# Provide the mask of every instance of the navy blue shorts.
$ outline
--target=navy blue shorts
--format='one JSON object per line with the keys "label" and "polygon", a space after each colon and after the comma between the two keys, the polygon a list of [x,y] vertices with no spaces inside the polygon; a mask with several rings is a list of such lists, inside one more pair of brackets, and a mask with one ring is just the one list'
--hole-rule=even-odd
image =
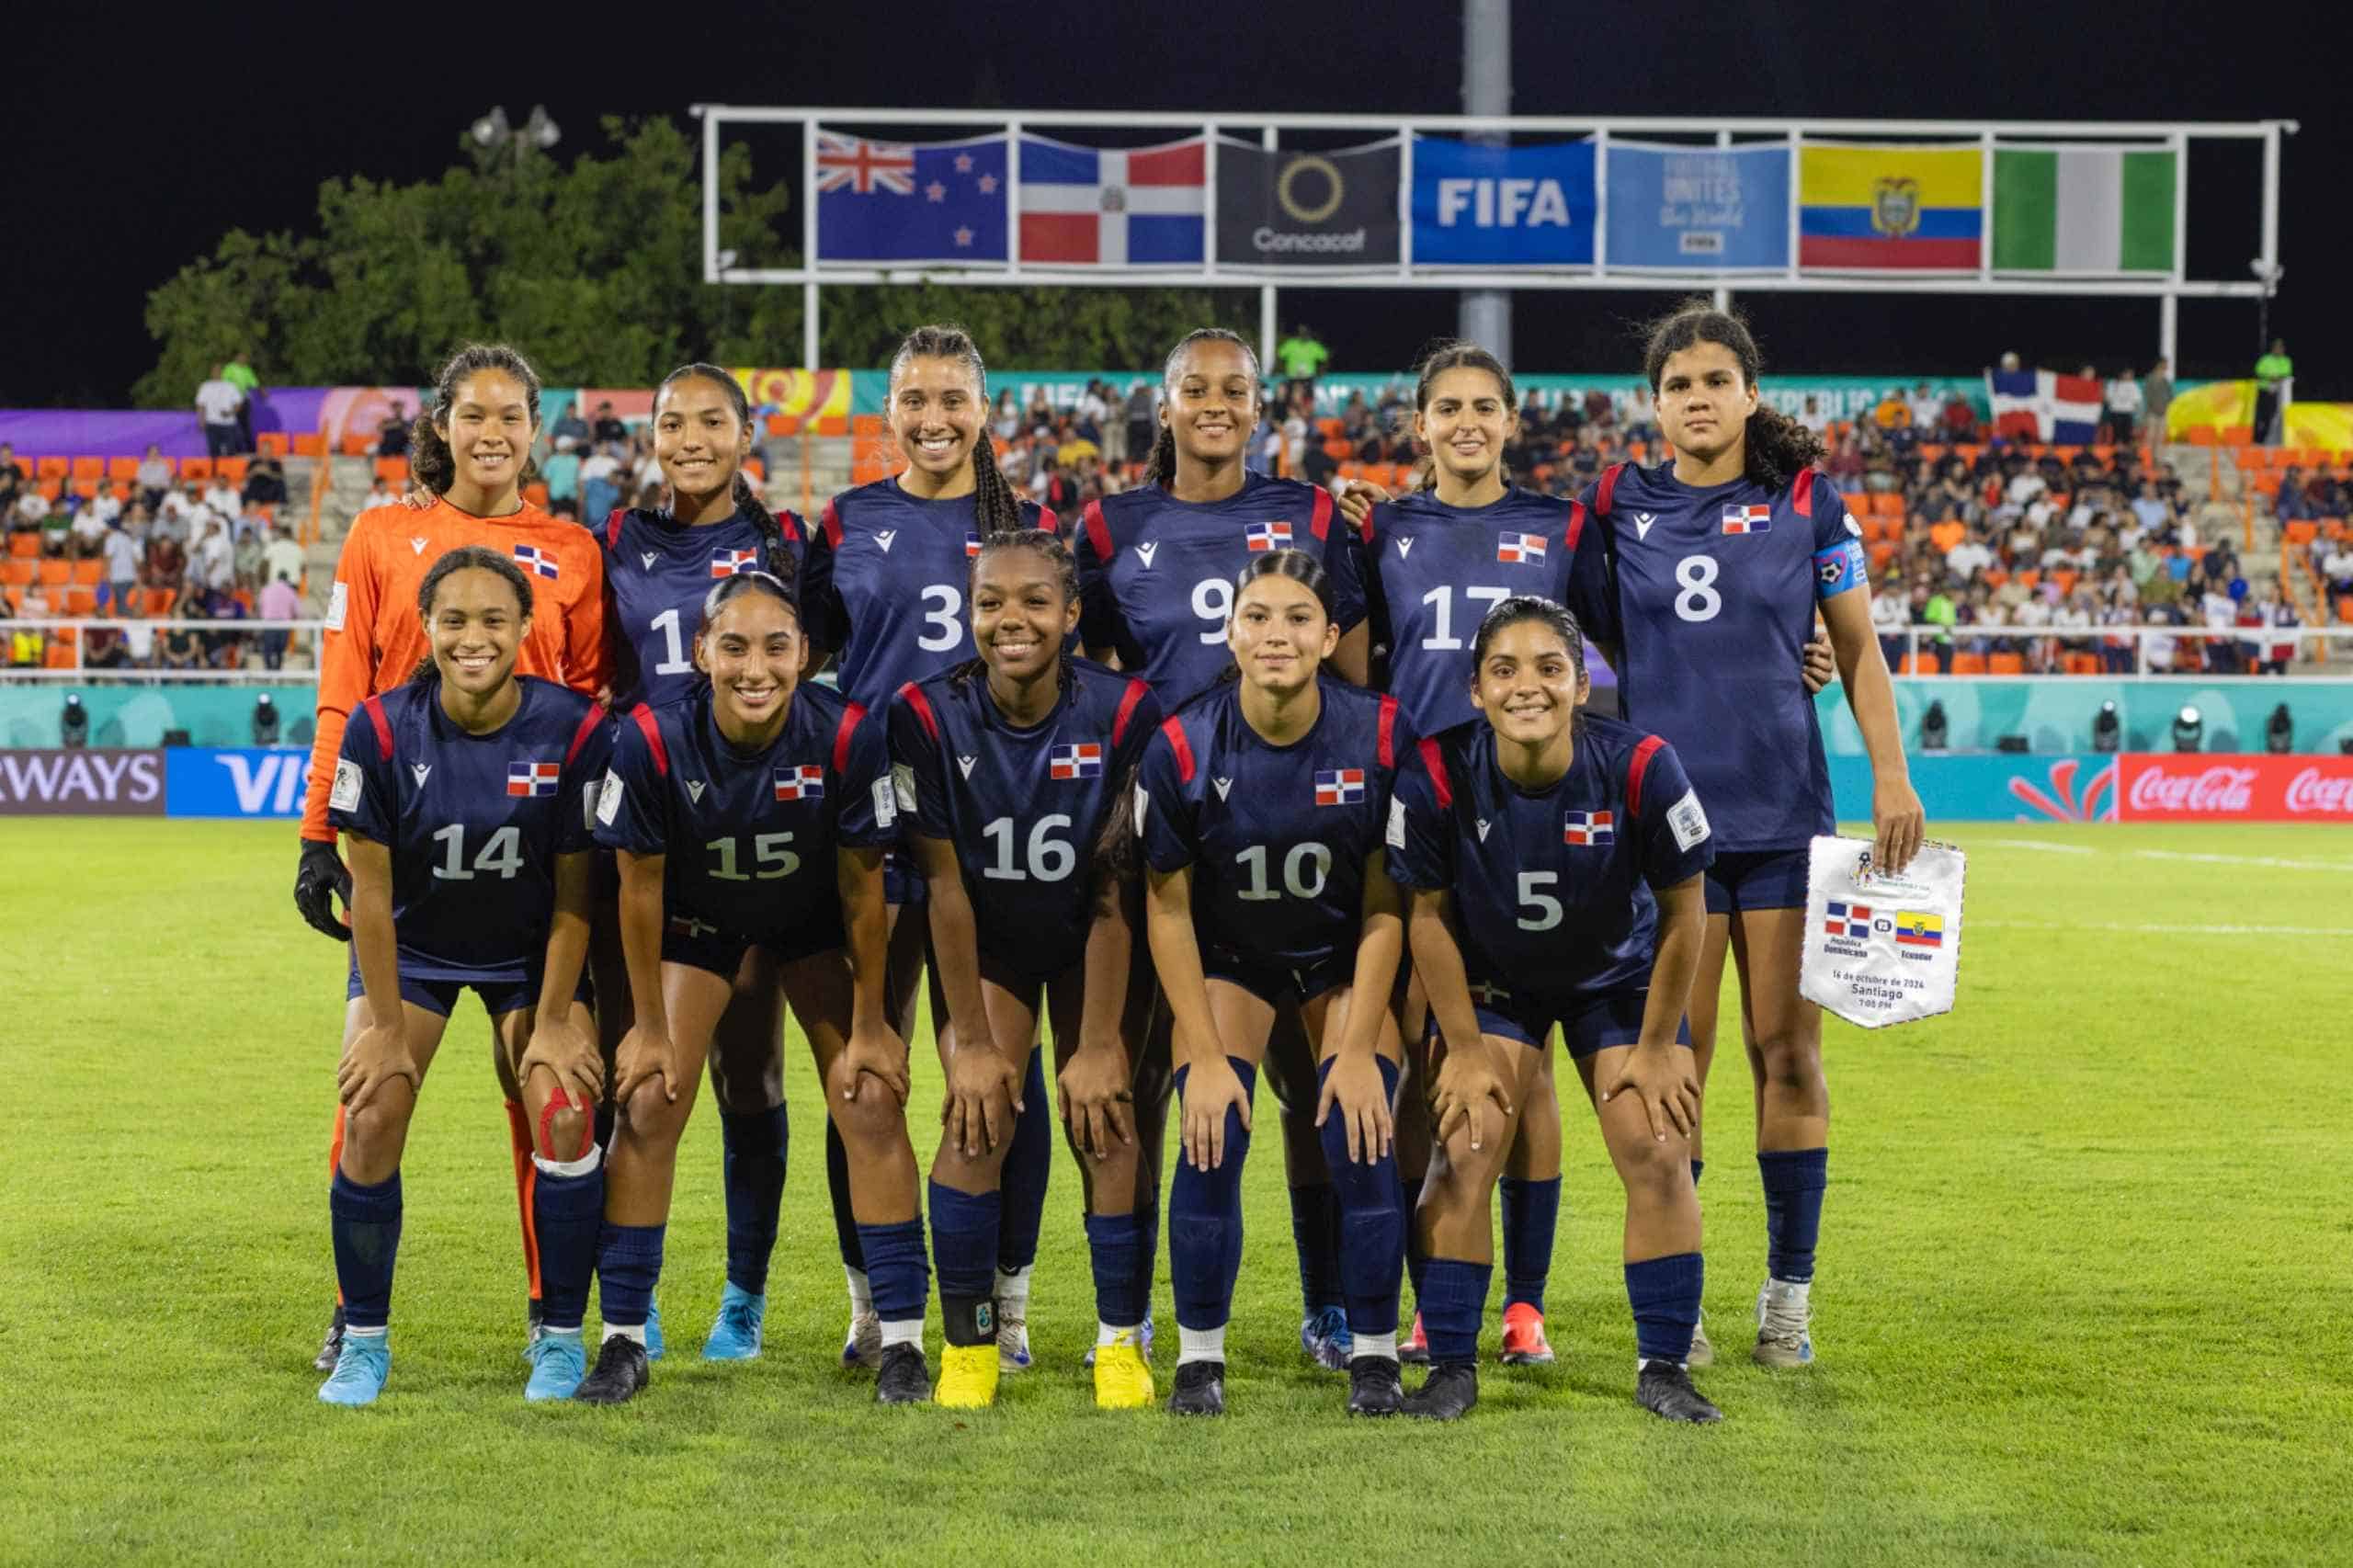
{"label": "navy blue shorts", "polygon": [[724,976],[732,982],[739,971],[745,953],[755,945],[764,948],[780,965],[847,946],[847,936],[838,917],[821,925],[811,924],[788,932],[756,937],[721,931],[717,927],[682,916],[672,916],[665,924],[661,956],[664,962],[688,965]]}
{"label": "navy blue shorts", "polygon": [[[1490,987],[1483,1001],[1480,988],[1473,986],[1472,998],[1481,1030],[1539,1049],[1555,1022],[1560,1026],[1564,1048],[1572,1059],[1582,1060],[1607,1047],[1634,1045],[1640,1040],[1648,992],[1647,986],[1616,990],[1595,995],[1548,994],[1524,990],[1516,994]],[[1688,1020],[1678,1020],[1677,1043],[1690,1046]]]}
{"label": "navy blue shorts", "polygon": [[1745,851],[1720,851],[1705,875],[1704,887],[1707,912],[1711,915],[1802,907],[1806,904],[1811,847],[1801,848]]}
{"label": "navy blue shorts", "polygon": [[[403,1000],[446,1018],[450,1015],[463,991],[472,988],[492,1017],[537,1006],[541,987],[540,967],[536,963],[519,968],[487,971],[460,978],[444,967],[404,950],[399,957],[399,991]],[[354,952],[347,973],[347,1000],[358,1000],[365,994]],[[574,992],[576,1001],[593,1005],[593,995],[585,964]],[[439,971],[429,975],[414,972],[419,968]]]}
{"label": "navy blue shorts", "polygon": [[1353,980],[1355,952],[1333,954],[1301,968],[1219,949],[1203,949],[1201,958],[1205,979],[1222,980],[1239,986],[1277,1008],[1286,1000],[1303,1003]]}
{"label": "navy blue shorts", "polygon": [[883,867],[886,903],[895,906],[921,906],[927,903],[927,884],[917,869],[912,856],[899,849],[885,851]]}

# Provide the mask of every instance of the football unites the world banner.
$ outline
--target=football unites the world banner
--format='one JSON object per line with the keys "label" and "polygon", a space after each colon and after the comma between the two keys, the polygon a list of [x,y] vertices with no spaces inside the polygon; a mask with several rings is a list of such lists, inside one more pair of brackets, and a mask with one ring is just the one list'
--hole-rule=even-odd
{"label": "football unites the world banner", "polygon": [[818,266],[1245,273],[1575,269],[1667,273],[1971,274],[2161,277],[2176,274],[2182,187],[2176,152],[2165,146],[1961,142],[1841,142],[1776,138],[1717,145],[1583,138],[1497,144],[1419,132],[1338,149],[1275,148],[1209,132],[1144,146],[1099,146],[1012,130],[946,142],[898,142],[813,128]]}

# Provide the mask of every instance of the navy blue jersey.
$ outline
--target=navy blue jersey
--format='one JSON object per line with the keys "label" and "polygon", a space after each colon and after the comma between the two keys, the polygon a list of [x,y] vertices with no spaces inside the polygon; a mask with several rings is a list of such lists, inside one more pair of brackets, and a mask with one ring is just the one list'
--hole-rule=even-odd
{"label": "navy blue jersey", "polygon": [[1413,740],[1395,699],[1319,676],[1323,710],[1305,737],[1279,749],[1266,743],[1242,717],[1239,682],[1218,684],[1166,720],[1145,749],[1134,805],[1144,857],[1160,872],[1195,867],[1191,895],[1196,934],[1203,951],[1302,971],[1354,951],[1361,930],[1365,862],[1381,850],[1398,757]]}
{"label": "navy blue jersey", "polygon": [[702,602],[715,581],[746,569],[763,570],[793,585],[798,554],[805,550],[806,529],[791,511],[775,514],[787,558],[772,559],[757,525],[741,511],[716,524],[685,527],[660,512],[632,509],[613,511],[597,535],[605,553],[605,580],[611,603],[607,619],[608,634],[615,641],[613,711],[620,714],[641,702],[656,708],[683,698],[698,679],[691,655]]}
{"label": "navy blue jersey", "polygon": [[[801,597],[811,633],[821,646],[837,653],[839,687],[851,699],[879,711],[901,687],[976,656],[965,602],[972,561],[982,539],[974,495],[931,501],[911,495],[892,478],[847,491],[828,504],[802,565]],[[1059,533],[1060,524],[1053,512],[1023,501],[1023,525]]]}
{"label": "navy blue jersey", "polygon": [[911,813],[911,830],[953,844],[976,917],[981,949],[1029,973],[1056,974],[1082,960],[1091,919],[1089,862],[1108,812],[1128,803],[1118,792],[1163,717],[1145,683],[1084,659],[1070,659],[1063,698],[1045,720],[1027,729],[1014,727],[987,693],[984,673],[962,680],[945,673],[901,688],[890,714],[890,747],[903,812]]}
{"label": "navy blue jersey", "polygon": [[1602,552],[1601,572],[1579,574],[1588,599],[1574,606],[1593,634],[1623,649],[1618,670],[1625,715],[1679,747],[1726,851],[1797,848],[1834,828],[1833,802],[1814,703],[1802,685],[1801,657],[1820,602],[1862,586],[1867,570],[1859,532],[1836,488],[1809,469],[1777,492],[1747,479],[1699,490],[1674,480],[1671,463],[1646,470],[1622,463],[1607,471],[1583,498],[1595,521],[1582,544]]}
{"label": "navy blue jersey", "polygon": [[1451,892],[1463,959],[1472,987],[1578,997],[1648,983],[1658,915],[1652,889],[1672,887],[1706,869],[1715,858],[1708,817],[1672,745],[1631,725],[1593,716],[1581,723],[1569,771],[1549,790],[1527,792],[1506,777],[1497,760],[1494,729],[1483,718],[1420,741],[1416,757],[1400,774],[1389,835],[1391,875],[1402,885]]}
{"label": "navy blue jersey", "polygon": [[1472,719],[1471,651],[1481,619],[1500,601],[1518,595],[1538,595],[1566,606],[1586,513],[1572,501],[1515,488],[1496,502],[1479,507],[1449,506],[1427,491],[1373,507],[1361,528],[1363,590],[1374,647],[1387,652],[1376,669],[1376,683],[1397,697],[1417,733],[1427,735]]}
{"label": "navy blue jersey", "polygon": [[660,710],[638,706],[619,727],[611,767],[597,805],[595,840],[613,849],[665,857],[665,903],[670,919],[745,941],[786,941],[799,929],[840,926],[835,846],[885,846],[895,838],[896,803],[892,792],[881,722],[830,689],[805,683],[796,688],[784,726],[773,742],[756,755],[741,751],[720,733],[708,687]]}
{"label": "navy blue jersey", "polygon": [[337,827],[392,850],[393,917],[404,972],[424,980],[518,979],[543,958],[552,917],[555,857],[592,847],[589,821],[611,744],[604,710],[590,699],[555,683],[517,676],[522,699],[513,718],[489,734],[470,734],[443,711],[437,685],[405,685],[365,700],[345,732],[328,801],[330,821]]}
{"label": "navy blue jersey", "polygon": [[1333,576],[1336,619],[1345,632],[1364,618],[1358,572],[1342,559],[1353,549],[1350,533],[1335,521],[1332,495],[1318,485],[1252,475],[1240,492],[1222,501],[1197,504],[1177,501],[1162,486],[1144,486],[1089,503],[1074,545],[1081,587],[1081,639],[1088,649],[1116,649],[1121,669],[1143,676],[1165,708],[1173,708],[1205,689],[1231,663],[1225,631],[1233,608],[1235,577],[1255,552],[1290,546],[1316,556]]}

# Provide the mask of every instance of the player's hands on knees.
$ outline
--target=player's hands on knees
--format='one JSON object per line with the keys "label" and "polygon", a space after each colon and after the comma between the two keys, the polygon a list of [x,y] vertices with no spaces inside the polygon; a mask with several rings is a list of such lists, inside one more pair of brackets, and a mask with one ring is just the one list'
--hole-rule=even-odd
{"label": "player's hands on knees", "polygon": [[1012,1132],[1015,1116],[1020,1111],[1021,1075],[984,1031],[974,1030],[961,1039],[947,1062],[942,1119],[950,1139],[971,1159],[993,1153]]}
{"label": "player's hands on knees", "polygon": [[1250,1099],[1233,1066],[1222,1057],[1210,1063],[1193,1066],[1188,1073],[1183,1099],[1183,1144],[1186,1157],[1199,1171],[1218,1168],[1225,1152],[1225,1117],[1229,1108],[1238,1111],[1243,1131],[1252,1129]]}
{"label": "player's hands on knees", "polygon": [[1907,778],[1899,778],[1874,782],[1873,816],[1875,837],[1875,863],[1891,872],[1901,873],[1919,851],[1925,837],[1925,809]]}
{"label": "player's hands on knees", "polygon": [[1320,1129],[1336,1108],[1343,1119],[1349,1160],[1369,1165],[1391,1153],[1393,1129],[1391,1108],[1379,1068],[1372,1057],[1335,1059],[1319,1097],[1315,1125]]}
{"label": "player's hands on knees", "polygon": [[527,1085],[534,1071],[545,1070],[554,1077],[559,1092],[570,1096],[583,1108],[592,1108],[601,1101],[604,1088],[604,1062],[601,1051],[588,1032],[568,1017],[537,1021],[517,1068],[518,1082]]}
{"label": "player's hands on knees", "polygon": [[1689,1050],[1676,1045],[1644,1043],[1631,1050],[1611,1080],[1602,1086],[1601,1099],[1606,1104],[1622,1093],[1631,1092],[1639,1096],[1655,1140],[1665,1141],[1669,1128],[1688,1139],[1698,1120],[1699,1099],[1695,1057]]}
{"label": "player's hands on knees", "polygon": [[1472,1151],[1483,1149],[1489,1131],[1499,1131],[1514,1110],[1509,1083],[1490,1051],[1483,1047],[1477,1050],[1450,1051],[1438,1069],[1433,1101],[1437,1139],[1443,1144],[1459,1130],[1467,1131]]}
{"label": "player's hands on knees", "polygon": [[343,1104],[354,1113],[367,1109],[393,1079],[406,1078],[413,1093],[421,1084],[421,1072],[409,1044],[404,1021],[386,1024],[369,1023],[355,1037],[344,1053],[337,1073],[338,1095]]}
{"label": "player's hands on knees", "polygon": [[870,1025],[863,1028],[853,1028],[842,1056],[843,1098],[855,1102],[867,1089],[864,1079],[874,1078],[904,1107],[909,1093],[907,1052],[901,1040],[885,1025]]}
{"label": "player's hands on knees", "polygon": [[1836,676],[1835,655],[1826,630],[1817,624],[1811,641],[1802,648],[1801,665],[1802,681],[1809,696],[1818,693]]}
{"label": "player's hands on knees", "polygon": [[666,1101],[675,1102],[677,1096],[677,1075],[674,1048],[665,1032],[654,1032],[641,1025],[633,1025],[625,1034],[615,1053],[616,1101],[624,1109],[639,1088],[658,1079]]}
{"label": "player's hands on knees", "polygon": [[307,839],[301,841],[294,894],[295,906],[307,923],[323,935],[346,942],[351,938],[350,927],[335,911],[335,899],[339,896],[347,911],[352,894],[352,879],[333,844]]}
{"label": "player's hands on knees", "polygon": [[1337,488],[1336,506],[1349,528],[1360,531],[1366,518],[1375,505],[1394,499],[1383,486],[1364,480],[1348,481]]}
{"label": "player's hands on knees", "polygon": [[1115,1048],[1079,1049],[1063,1067],[1056,1079],[1062,1116],[1074,1142],[1096,1161],[1109,1160],[1116,1145],[1134,1143],[1131,1082],[1123,1052]]}

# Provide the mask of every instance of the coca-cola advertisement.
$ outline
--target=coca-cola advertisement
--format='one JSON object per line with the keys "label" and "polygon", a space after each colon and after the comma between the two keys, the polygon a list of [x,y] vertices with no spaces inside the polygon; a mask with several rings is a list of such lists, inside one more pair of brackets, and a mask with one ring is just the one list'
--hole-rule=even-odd
{"label": "coca-cola advertisement", "polygon": [[2353,756],[2149,754],[2122,756],[2118,820],[2131,822],[2244,821],[2353,824]]}

